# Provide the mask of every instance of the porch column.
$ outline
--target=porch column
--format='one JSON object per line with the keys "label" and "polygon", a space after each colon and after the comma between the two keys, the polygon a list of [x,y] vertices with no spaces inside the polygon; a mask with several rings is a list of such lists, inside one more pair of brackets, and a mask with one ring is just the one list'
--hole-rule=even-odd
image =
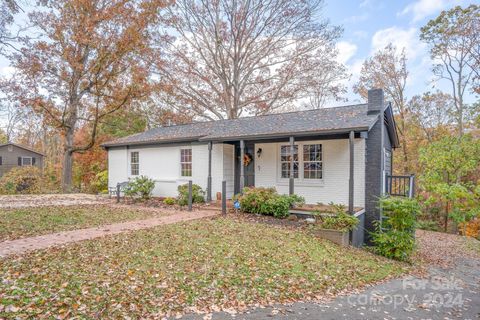
{"label": "porch column", "polygon": [[290,165],[289,184],[289,195],[293,195],[294,193],[294,137],[290,137],[289,142],[290,140]]}
{"label": "porch column", "polygon": [[244,165],[243,161],[245,152],[244,153],[245,145],[244,140],[240,140],[240,182],[240,194],[241,192],[242,194],[245,183],[244,166]]}
{"label": "porch column", "polygon": [[212,198],[212,178],[211,174],[212,168],[212,144],[211,140],[208,144],[208,169],[207,188],[207,201],[208,203],[211,202]]}
{"label": "porch column", "polygon": [[350,131],[349,138],[350,159],[349,178],[349,204],[348,209],[350,214],[354,214],[354,131]]}

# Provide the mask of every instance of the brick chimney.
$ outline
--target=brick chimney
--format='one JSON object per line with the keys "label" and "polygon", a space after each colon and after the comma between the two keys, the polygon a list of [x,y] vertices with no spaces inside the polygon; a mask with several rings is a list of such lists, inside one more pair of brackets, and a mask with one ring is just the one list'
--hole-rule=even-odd
{"label": "brick chimney", "polygon": [[368,91],[368,114],[374,114],[379,113],[383,111],[384,105],[384,93],[383,89],[372,89]]}

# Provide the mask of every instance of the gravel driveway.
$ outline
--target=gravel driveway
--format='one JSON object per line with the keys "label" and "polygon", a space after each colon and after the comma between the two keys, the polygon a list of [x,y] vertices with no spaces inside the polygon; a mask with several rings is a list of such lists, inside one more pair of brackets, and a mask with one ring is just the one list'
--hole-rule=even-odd
{"label": "gravel driveway", "polygon": [[0,195],[0,208],[22,208],[31,207],[54,206],[65,206],[86,205],[108,203],[112,201],[106,196],[100,196],[88,194],[51,194],[29,195]]}

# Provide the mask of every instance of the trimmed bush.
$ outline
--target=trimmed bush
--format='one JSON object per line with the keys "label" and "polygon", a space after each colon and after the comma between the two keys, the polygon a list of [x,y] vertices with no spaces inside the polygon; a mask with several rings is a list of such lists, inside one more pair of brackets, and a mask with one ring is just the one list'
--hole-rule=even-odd
{"label": "trimmed bush", "polygon": [[166,205],[174,205],[176,203],[176,199],[172,197],[168,197],[164,199],[163,202]]}
{"label": "trimmed bush", "polygon": [[146,200],[150,198],[152,193],[155,186],[155,181],[143,175],[130,180],[125,188],[124,193],[127,196],[134,198],[140,197],[142,200]]}
{"label": "trimmed bush", "polygon": [[416,216],[421,212],[417,200],[400,197],[390,197],[380,199],[380,205],[383,211],[384,219],[382,223],[378,222],[376,231],[371,234],[374,245],[374,250],[376,253],[389,258],[402,261],[408,261],[415,248],[415,239],[414,235],[416,223]]}
{"label": "trimmed bush", "polygon": [[[199,185],[193,183],[192,188],[192,203],[204,203],[205,201],[205,193]],[[188,205],[188,184],[189,183],[178,186],[178,192],[179,194],[177,199],[177,203],[182,206]]]}
{"label": "trimmed bush", "polygon": [[39,168],[34,166],[24,166],[20,167],[16,167],[7,172],[0,180],[0,192],[3,194],[35,194],[42,193],[43,179],[41,172]]}
{"label": "trimmed bush", "polygon": [[289,196],[287,195],[279,195],[275,188],[247,188],[249,187],[243,189],[243,194],[239,198],[242,212],[261,214],[264,215],[271,215],[278,218],[283,218],[289,216],[289,209],[294,205],[299,205],[304,203],[304,198],[296,195]]}

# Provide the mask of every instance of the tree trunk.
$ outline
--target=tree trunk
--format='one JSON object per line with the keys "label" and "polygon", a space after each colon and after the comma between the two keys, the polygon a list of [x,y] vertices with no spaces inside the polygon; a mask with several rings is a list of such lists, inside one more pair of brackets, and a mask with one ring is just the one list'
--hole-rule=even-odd
{"label": "tree trunk", "polygon": [[448,224],[449,208],[449,202],[447,201],[446,205],[444,225],[444,230],[447,234]]}
{"label": "tree trunk", "polygon": [[72,149],[73,145],[74,131],[73,129],[68,128],[65,136],[64,157],[63,161],[62,178],[62,188],[63,192],[68,193],[72,191],[72,186],[73,156]]}

